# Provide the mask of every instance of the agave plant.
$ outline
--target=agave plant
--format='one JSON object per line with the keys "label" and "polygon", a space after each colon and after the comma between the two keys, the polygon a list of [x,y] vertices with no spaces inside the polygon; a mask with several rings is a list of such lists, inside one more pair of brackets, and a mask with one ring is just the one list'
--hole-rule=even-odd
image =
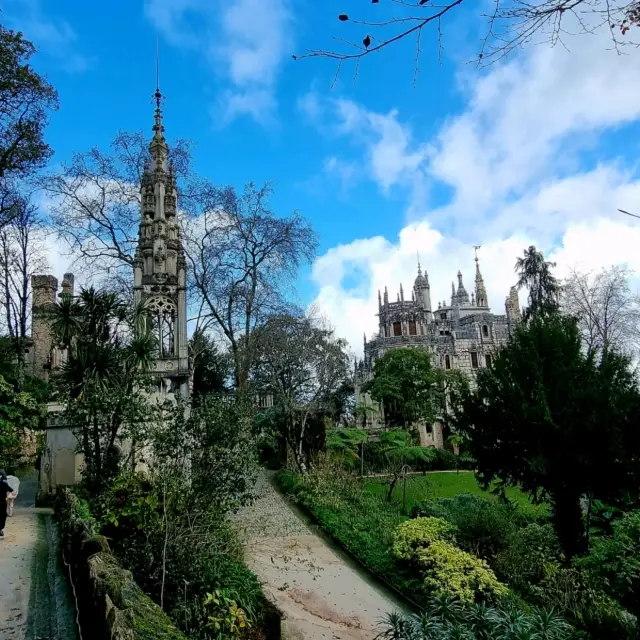
{"label": "agave plant", "polygon": [[508,604],[499,609],[481,604],[466,606],[456,599],[444,594],[431,599],[425,612],[415,615],[405,615],[395,612],[387,615],[381,620],[382,631],[376,638],[380,640],[567,640],[574,629],[553,611],[534,610],[532,614],[528,614],[513,604]]}

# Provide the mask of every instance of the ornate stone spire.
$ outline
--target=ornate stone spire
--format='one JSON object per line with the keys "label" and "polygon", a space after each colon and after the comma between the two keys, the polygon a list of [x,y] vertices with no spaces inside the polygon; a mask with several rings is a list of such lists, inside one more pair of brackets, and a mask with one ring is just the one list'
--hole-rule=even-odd
{"label": "ornate stone spire", "polygon": [[458,283],[457,298],[459,304],[469,303],[469,296],[463,284],[461,271],[458,271],[457,275]]}
{"label": "ornate stone spire", "polygon": [[189,371],[186,304],[186,262],[177,219],[177,186],[174,166],[168,162],[169,148],[165,139],[161,108],[162,96],[157,82],[154,98],[156,105],[152,138],[149,145],[149,157],[145,162],[140,186],[141,206],[141,217],[139,229],[139,238],[134,261],[134,300],[136,304],[144,303],[156,340],[156,354],[154,360],[154,368],[161,396],[179,393],[186,397],[189,393]]}
{"label": "ornate stone spire", "polygon": [[477,249],[480,247],[476,247],[476,254],[475,259],[476,265],[475,288],[475,293],[476,303],[478,307],[488,307],[488,299],[482,275],[479,268],[479,263],[477,253]]}

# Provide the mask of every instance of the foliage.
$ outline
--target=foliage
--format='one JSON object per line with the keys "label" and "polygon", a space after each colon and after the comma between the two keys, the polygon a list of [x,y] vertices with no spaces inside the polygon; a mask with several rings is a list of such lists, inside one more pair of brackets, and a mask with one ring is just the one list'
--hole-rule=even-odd
{"label": "foliage", "polygon": [[243,609],[239,607],[236,601],[231,598],[222,590],[217,590],[213,593],[207,593],[203,604],[207,617],[207,623],[206,628],[213,630],[212,640],[222,637],[231,640],[236,640],[245,628],[250,627],[246,614]]}
{"label": "foliage", "polygon": [[531,586],[532,600],[542,607],[553,608],[577,627],[585,630],[591,638],[634,639],[638,637],[637,621],[632,617],[614,600],[608,596],[591,580],[589,575],[575,568],[553,562],[544,563],[544,576],[540,584]]}
{"label": "foliage", "polygon": [[231,365],[228,354],[220,351],[213,340],[200,329],[196,329],[189,341],[189,350],[193,368],[192,395],[193,401],[197,403],[200,398],[208,394],[216,394],[228,392],[231,373]]}
{"label": "foliage", "polygon": [[523,314],[525,320],[538,316],[543,317],[555,314],[559,308],[560,284],[550,270],[555,264],[544,260],[543,253],[537,250],[533,245],[524,251],[524,256],[517,259],[515,269],[518,276],[517,289],[525,288],[529,290],[528,305]]}
{"label": "foliage", "polygon": [[44,140],[44,130],[48,122],[47,110],[57,108],[57,93],[44,77],[37,74],[28,62],[36,50],[35,46],[23,37],[22,33],[0,26],[0,64],[2,80],[0,87],[0,101],[2,117],[0,119],[0,180],[15,175],[24,176],[43,166],[53,153]]}
{"label": "foliage", "polygon": [[572,628],[560,617],[552,611],[536,610],[527,613],[509,606],[495,607],[480,604],[468,605],[448,596],[438,596],[429,602],[424,612],[420,614],[404,615],[395,613],[387,614],[381,622],[382,632],[376,637],[380,640],[568,640],[572,635]]}
{"label": "foliage", "polygon": [[430,354],[422,349],[406,348],[388,350],[375,364],[373,378],[363,385],[363,391],[370,394],[373,400],[384,403],[386,416],[390,425],[408,427],[419,421],[431,423],[435,420],[436,412],[434,393],[434,387],[436,383],[436,374]]}
{"label": "foliage", "polygon": [[457,548],[453,543],[455,528],[450,524],[441,518],[418,518],[399,525],[395,532],[392,552],[397,559],[412,562],[418,569],[423,579],[427,593],[434,595],[441,594],[459,598],[462,602],[470,604],[476,601],[491,601],[505,597],[508,593],[508,589],[498,581],[486,563],[470,554]]}
{"label": "foliage", "polygon": [[253,333],[255,359],[252,375],[252,385],[261,396],[271,396],[278,415],[275,423],[290,449],[300,470],[305,473],[311,462],[311,451],[304,446],[311,419],[323,420],[325,416],[336,416],[336,401],[351,381],[350,359],[345,341],[336,337],[331,329],[321,325],[312,317],[287,314],[272,317]]}
{"label": "foliage", "polygon": [[[383,460],[383,468],[389,475],[387,501],[391,502],[395,486],[403,475],[405,480],[407,471],[412,468],[419,468],[426,469],[436,455],[434,449],[414,445],[412,441],[412,435],[409,431],[397,430],[380,433],[379,442],[380,446],[378,452]],[[403,492],[403,508],[405,507],[404,502],[404,489]]]}
{"label": "foliage", "polygon": [[485,562],[443,540],[436,540],[425,548],[418,551],[416,555],[416,563],[424,576],[424,584],[428,592],[435,595],[440,594],[452,595],[467,603],[499,600],[508,595],[508,588],[498,581],[494,574]]}
{"label": "foliage", "polygon": [[67,359],[54,379],[54,384],[65,407],[65,418],[76,434],[80,450],[84,455],[84,479],[97,492],[117,475],[120,455],[119,445],[124,437],[141,440],[140,431],[145,429],[152,413],[150,404],[141,391],[148,387],[155,341],[144,320],[144,310],[138,309],[130,310],[116,294],[97,291],[90,288],[81,290],[78,297],[63,296],[55,305],[51,313],[51,326],[56,342],[68,350]]}
{"label": "foliage", "polygon": [[548,524],[531,523],[523,527],[510,527],[507,533],[505,546],[495,554],[490,563],[496,574],[500,579],[527,598],[533,596],[532,587],[540,584],[545,576],[545,565],[560,562],[563,558],[558,540],[552,526]]}
{"label": "foliage", "polygon": [[352,463],[360,459],[361,447],[367,440],[367,434],[364,430],[351,428],[333,428],[326,431],[326,446],[327,452],[340,457],[348,463]]}
{"label": "foliage", "polygon": [[576,562],[577,566],[587,572],[605,593],[619,602],[636,616],[640,616],[640,509],[626,514],[612,524],[612,536],[608,538],[599,538],[594,540],[589,554]]}
{"label": "foliage", "polygon": [[0,467],[8,471],[14,470],[22,453],[22,437],[27,429],[35,429],[39,427],[44,416],[46,409],[41,405],[37,403],[34,397],[25,391],[18,392],[0,375]]}
{"label": "foliage", "polygon": [[452,498],[446,498],[435,501],[424,501],[413,507],[412,515],[442,518],[454,526],[456,533],[456,542],[465,550],[478,556],[489,560],[508,546],[509,536],[525,523],[525,517],[515,505],[497,503],[472,494],[460,494]]}
{"label": "foliage", "polygon": [[396,530],[392,547],[394,556],[401,560],[412,560],[420,549],[425,548],[437,540],[443,540],[454,541],[455,528],[444,519],[432,517],[420,517],[401,523]]}
{"label": "foliage", "polygon": [[464,409],[457,426],[468,438],[469,451],[477,461],[478,478],[486,488],[495,480],[499,481],[498,491],[507,486],[519,486],[537,501],[549,498],[552,506],[554,525],[564,550],[569,557],[586,548],[580,498],[584,494],[603,499],[614,499],[627,491],[637,491],[640,486],[640,434],[636,428],[640,406],[640,395],[635,377],[625,359],[610,352],[598,363],[584,354],[575,321],[571,318],[557,316],[535,317],[518,327],[496,357],[491,368],[479,372],[476,391],[467,395],[463,402]]}
{"label": "foliage", "polygon": [[[148,447],[153,453],[153,464],[145,474],[122,474],[98,497],[92,496],[93,510],[102,525],[102,531],[111,541],[114,551],[148,594],[164,608],[191,638],[218,638],[207,624],[239,624],[246,614],[245,624],[259,622],[264,608],[264,599],[257,579],[242,563],[242,548],[226,522],[226,515],[250,500],[255,480],[255,446],[249,408],[229,397],[209,395],[189,411],[180,399],[175,407],[166,405],[147,429]],[[211,600],[203,607],[207,592],[214,594],[217,589],[228,599],[224,615]]]}

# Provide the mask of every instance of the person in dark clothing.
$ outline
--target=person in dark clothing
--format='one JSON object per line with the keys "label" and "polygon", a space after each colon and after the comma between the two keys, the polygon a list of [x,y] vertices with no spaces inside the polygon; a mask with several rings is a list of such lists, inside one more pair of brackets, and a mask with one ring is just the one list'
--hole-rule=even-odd
{"label": "person in dark clothing", "polygon": [[0,469],[0,537],[4,537],[4,529],[7,517],[7,495],[13,492],[13,491],[7,481],[7,475],[4,469]]}

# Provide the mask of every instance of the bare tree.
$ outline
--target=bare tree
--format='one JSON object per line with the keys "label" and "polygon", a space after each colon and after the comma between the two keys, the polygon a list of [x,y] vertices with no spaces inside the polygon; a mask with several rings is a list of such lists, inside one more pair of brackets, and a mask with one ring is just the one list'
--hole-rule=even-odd
{"label": "bare tree", "polygon": [[[46,176],[40,182],[51,201],[50,210],[53,224],[59,236],[66,241],[72,254],[76,256],[80,267],[90,276],[108,274],[112,285],[115,279],[116,288],[125,289],[132,278],[134,255],[138,239],[138,227],[140,220],[140,184],[145,161],[149,158],[148,139],[144,132],[127,133],[122,131],[115,136],[109,153],[96,147],[85,153],[74,153],[70,162],[64,165],[60,173]],[[180,187],[192,179],[189,144],[181,139],[173,144],[170,152]],[[190,195],[193,188],[189,185],[181,190]]]}
{"label": "bare tree", "polygon": [[[635,0],[544,0],[525,2],[519,0],[494,0],[492,13],[479,15],[486,25],[477,56],[477,62],[481,65],[490,64],[532,41],[545,42],[553,46],[563,41],[563,37],[573,33],[591,34],[603,28],[609,31],[613,45],[617,48],[626,45],[638,46],[627,35],[629,30],[640,25],[640,2]],[[443,22],[452,10],[462,4],[464,0],[452,0],[438,5],[429,0],[392,0],[385,2],[372,0],[371,17],[339,15],[338,21],[355,27],[356,36],[337,36],[333,38],[342,46],[337,49],[308,49],[293,59],[315,57],[328,58],[337,61],[336,79],[344,62],[354,61],[356,76],[361,59],[412,38],[415,39],[414,73],[417,78],[422,50],[421,40],[425,30],[432,26],[435,30],[439,57],[442,50],[442,32]]]}
{"label": "bare tree", "polygon": [[286,310],[300,266],[313,260],[317,245],[317,238],[309,223],[296,212],[287,217],[277,217],[269,207],[268,199],[273,190],[268,184],[258,189],[250,182],[240,195],[231,187],[212,192],[209,206],[203,208],[201,213],[183,219],[183,238],[189,274],[191,298],[201,300],[201,326],[206,329],[213,328],[226,338],[233,359],[235,384],[238,391],[245,391],[254,355],[253,332],[268,316]]}
{"label": "bare tree", "polygon": [[43,230],[37,206],[22,198],[11,221],[0,230],[0,271],[2,275],[0,286],[0,303],[13,354],[16,359],[19,385],[23,383],[25,368],[25,353],[30,325],[31,297],[31,276],[47,268],[43,242]]}
{"label": "bare tree", "polygon": [[335,396],[345,387],[352,383],[351,357],[347,350],[346,340],[336,338],[333,331],[327,324],[310,315],[285,315],[271,317],[255,333],[256,356],[252,370],[252,380],[260,392],[273,396],[274,406],[279,412],[277,425],[293,454],[297,465],[303,473],[308,469],[309,459],[304,446],[311,416],[327,416],[332,413]]}
{"label": "bare tree", "polygon": [[618,265],[603,270],[598,273],[582,273],[572,270],[562,289],[562,311],[576,317],[587,353],[604,353],[610,348],[629,355],[636,355],[640,346],[640,296],[631,290],[629,281],[633,273],[628,267]]}

